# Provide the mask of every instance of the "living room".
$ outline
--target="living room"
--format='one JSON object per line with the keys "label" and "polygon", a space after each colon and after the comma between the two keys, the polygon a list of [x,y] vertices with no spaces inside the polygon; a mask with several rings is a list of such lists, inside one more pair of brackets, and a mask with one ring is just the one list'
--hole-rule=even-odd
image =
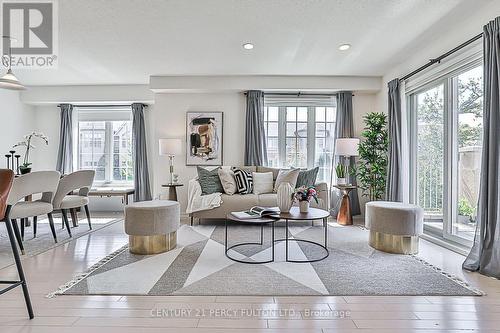
{"label": "living room", "polygon": [[[5,185],[5,210],[0,229],[0,279],[13,282],[0,296],[2,332],[89,331],[222,331],[328,331],[497,330],[500,299],[497,221],[498,189],[486,186],[498,182],[497,138],[498,120],[498,54],[500,2],[484,0],[422,1],[232,1],[38,1],[32,9],[35,20],[23,28],[22,14],[34,1],[2,1],[2,74],[9,69],[11,74],[0,79],[1,148],[4,152]],[[280,208],[267,216],[243,217],[253,206]],[[42,45],[50,45],[50,52],[41,51]],[[34,42],[37,51],[25,49]]]}

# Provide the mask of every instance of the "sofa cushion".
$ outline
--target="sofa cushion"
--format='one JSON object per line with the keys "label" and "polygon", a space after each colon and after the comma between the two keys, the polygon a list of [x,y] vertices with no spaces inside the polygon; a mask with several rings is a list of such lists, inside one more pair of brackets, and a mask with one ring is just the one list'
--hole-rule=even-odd
{"label": "sofa cushion", "polygon": [[279,173],[280,169],[281,168],[276,168],[260,166],[257,166],[256,169],[257,172],[261,173],[268,172],[272,172],[273,174],[273,180],[277,180],[276,179]]}
{"label": "sofa cushion", "polygon": [[237,167],[233,167],[232,170],[234,172],[237,188],[237,192],[240,194],[249,194],[253,192],[253,184],[252,173],[241,168]]}
{"label": "sofa cushion", "polygon": [[272,193],[273,191],[273,173],[271,172],[254,172],[252,173],[253,183],[253,193],[255,194]]}
{"label": "sofa cushion", "polygon": [[237,193],[237,189],[235,177],[234,173],[231,169],[223,168],[219,168],[218,172],[219,178],[225,193],[229,195],[233,195],[233,194]]}
{"label": "sofa cushion", "polygon": [[218,169],[220,168],[216,168],[212,170],[208,170],[199,166],[197,168],[198,174],[198,178],[202,191],[202,195],[210,194],[218,192],[223,192],[223,188],[219,178]]}
{"label": "sofa cushion", "polygon": [[276,207],[277,205],[277,194],[275,193],[268,193],[264,194],[260,194],[258,197],[258,204],[259,206],[268,207]]}
{"label": "sofa cushion", "polygon": [[280,170],[275,183],[274,188],[274,192],[277,192],[277,190],[281,184],[282,183],[288,183],[293,187],[291,188],[296,188],[296,186],[298,175],[300,171],[300,169],[295,169],[287,170],[283,169],[281,170]]}
{"label": "sofa cushion", "polygon": [[296,187],[307,186],[305,187],[313,186],[316,184],[316,180],[319,169],[319,167],[317,167],[307,170],[301,170],[298,175],[296,186]]}
{"label": "sofa cushion", "polygon": [[230,195],[223,194],[221,197],[222,201],[222,205],[228,213],[236,211],[242,211],[247,210],[259,204],[259,196],[255,194],[251,194],[243,195],[240,194]]}

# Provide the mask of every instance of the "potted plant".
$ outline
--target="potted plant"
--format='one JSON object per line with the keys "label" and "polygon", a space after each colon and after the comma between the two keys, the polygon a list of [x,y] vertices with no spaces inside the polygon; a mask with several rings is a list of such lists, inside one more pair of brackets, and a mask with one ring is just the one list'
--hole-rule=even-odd
{"label": "potted plant", "polygon": [[340,163],[339,162],[335,168],[335,169],[337,177],[337,184],[340,185],[345,185],[347,184],[346,177],[346,167]]}
{"label": "potted plant", "polygon": [[48,138],[42,133],[36,132],[34,131],[24,136],[24,141],[21,141],[14,145],[13,148],[18,147],[26,147],[26,148],[24,156],[23,164],[19,166],[19,170],[21,174],[26,174],[30,172],[31,172],[31,164],[29,160],[30,149],[34,149],[35,147],[32,143],[33,138],[38,138],[42,139],[45,143],[47,146],[48,144]]}
{"label": "potted plant", "polygon": [[316,189],[312,186],[309,187],[303,186],[295,190],[294,196],[294,200],[298,202],[299,204],[299,209],[301,213],[307,213],[309,208],[309,204],[312,198],[313,199],[314,199],[316,203],[318,203],[317,194],[317,193]]}
{"label": "potted plant", "polygon": [[458,223],[464,224],[471,223],[475,223],[475,219],[474,217],[475,213],[475,209],[466,199],[462,198],[460,198],[458,204]]}
{"label": "potted plant", "polygon": [[387,122],[387,116],[382,113],[371,112],[367,114],[364,119],[366,125],[362,134],[364,140],[360,143],[359,148],[360,163],[358,167],[357,174],[359,182],[359,186],[363,191],[363,196],[368,196],[371,201],[383,199],[385,191],[388,160],[387,151],[388,153],[388,133],[386,128]]}

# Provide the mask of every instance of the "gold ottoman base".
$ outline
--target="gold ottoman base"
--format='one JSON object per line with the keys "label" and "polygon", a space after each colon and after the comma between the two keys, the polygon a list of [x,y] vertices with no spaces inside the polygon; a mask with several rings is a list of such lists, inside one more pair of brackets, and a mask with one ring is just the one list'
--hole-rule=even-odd
{"label": "gold ottoman base", "polygon": [[414,254],[418,253],[419,245],[419,236],[405,236],[388,234],[374,231],[370,231],[369,241],[369,245],[374,248],[381,251],[390,253],[401,254]]}
{"label": "gold ottoman base", "polygon": [[177,238],[176,231],[163,235],[139,236],[129,235],[129,250],[131,253],[145,255],[162,253],[163,252],[169,251],[175,248],[177,244]]}

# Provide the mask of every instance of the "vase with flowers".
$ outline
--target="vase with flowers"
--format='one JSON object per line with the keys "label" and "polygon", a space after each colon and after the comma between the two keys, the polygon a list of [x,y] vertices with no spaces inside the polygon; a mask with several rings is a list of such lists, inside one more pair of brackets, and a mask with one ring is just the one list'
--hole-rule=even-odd
{"label": "vase with flowers", "polygon": [[33,138],[38,138],[44,141],[47,146],[48,144],[48,138],[44,134],[39,132],[34,131],[24,136],[24,140],[17,143],[13,148],[18,147],[26,147],[23,162],[23,164],[19,166],[19,170],[21,174],[26,174],[31,172],[31,167],[32,163],[29,162],[30,150],[36,147],[32,144]]}
{"label": "vase with flowers", "polygon": [[314,186],[305,187],[307,186],[303,186],[295,190],[294,196],[294,200],[299,203],[299,209],[301,213],[307,213],[309,210],[309,205],[311,200],[314,199],[316,203],[318,203],[317,192]]}

